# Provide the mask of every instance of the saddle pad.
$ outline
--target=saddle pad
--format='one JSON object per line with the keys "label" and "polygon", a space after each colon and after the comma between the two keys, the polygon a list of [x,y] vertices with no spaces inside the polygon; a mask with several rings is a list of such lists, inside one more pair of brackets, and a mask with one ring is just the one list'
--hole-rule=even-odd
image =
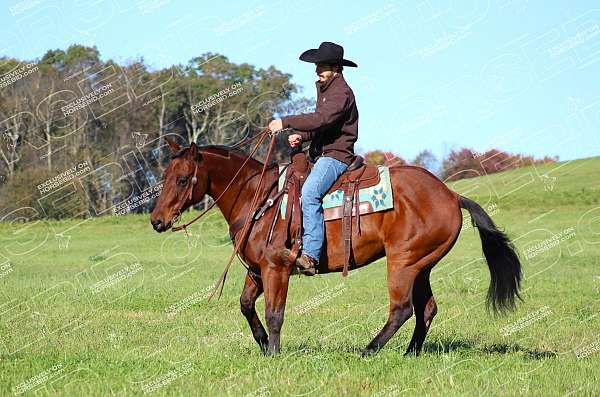
{"label": "saddle pad", "polygon": [[[393,196],[388,166],[378,165],[380,180],[379,184],[371,187],[359,189],[359,202],[360,200],[359,210],[360,214],[364,214],[373,212],[377,212],[393,208]],[[344,193],[342,189],[339,189],[334,192],[326,194],[323,199],[323,205],[325,221],[342,218],[342,206]],[[279,166],[279,190],[282,190],[285,182],[287,170],[287,166]],[[280,216],[284,220],[287,206],[287,193],[282,196],[282,203],[280,207]],[[353,206],[353,215],[355,215],[354,210]]]}

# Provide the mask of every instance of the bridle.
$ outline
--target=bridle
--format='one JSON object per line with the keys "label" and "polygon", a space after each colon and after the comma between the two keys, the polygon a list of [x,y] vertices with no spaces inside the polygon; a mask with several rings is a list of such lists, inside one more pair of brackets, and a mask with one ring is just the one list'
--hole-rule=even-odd
{"label": "bridle", "polygon": [[[180,203],[175,211],[175,215],[173,218],[172,223],[174,224],[178,222],[181,216],[181,211],[186,202],[191,201],[193,197],[194,188],[197,183],[198,162],[194,161],[195,164],[194,169],[194,173],[192,177],[188,182],[188,188],[187,186],[188,191],[184,198]],[[184,228],[190,224],[187,224],[182,227],[186,232],[188,231]],[[175,228],[172,229],[175,231],[181,230],[180,229],[174,230]]]}
{"label": "bridle", "polygon": [[[258,134],[252,137],[245,139],[237,144],[232,146],[232,148],[238,148],[258,138],[258,142],[255,145],[250,154],[242,164],[231,180],[219,196],[214,199],[213,203],[202,212],[190,221],[180,226],[172,227],[173,232],[184,230],[189,235],[186,228],[200,219],[211,209],[215,206],[228,190],[249,161],[257,151],[268,134],[271,137],[266,157],[260,175],[257,187],[243,226],[240,232],[240,236],[235,243],[234,250],[227,263],[224,270],[216,284],[214,289],[209,298],[209,301],[213,296],[220,285],[219,298],[221,295],[228,271],[235,257],[238,253],[248,234],[253,216],[256,209],[265,173],[272,155],[275,144],[276,135],[284,129],[271,134],[270,128],[265,128]],[[176,214],[172,222],[178,221],[181,215],[181,210],[187,201],[192,199],[194,187],[197,183],[198,162],[194,159],[195,165],[193,177],[188,181],[188,192],[178,207]],[[250,269],[242,260],[241,262],[248,271],[255,273],[255,271]]]}
{"label": "bridle", "polygon": [[[175,232],[183,230],[187,233],[187,227],[194,223],[204,216],[211,209],[216,205],[219,201],[229,190],[233,183],[249,161],[257,151],[266,136],[270,134],[270,130],[267,127],[258,134],[242,141],[237,144],[232,146],[232,148],[238,148],[255,139],[260,138],[256,144],[248,157],[242,164],[229,183],[218,197],[214,199],[212,203],[205,210],[190,221],[180,226],[172,227],[172,231]],[[182,209],[186,202],[192,199],[194,188],[197,182],[198,164],[196,160],[194,160],[195,165],[193,177],[188,182],[188,192],[177,208],[175,217],[173,223],[180,218]],[[265,167],[268,162],[269,158],[267,158],[265,162]],[[276,134],[272,134],[272,139],[273,141]]]}

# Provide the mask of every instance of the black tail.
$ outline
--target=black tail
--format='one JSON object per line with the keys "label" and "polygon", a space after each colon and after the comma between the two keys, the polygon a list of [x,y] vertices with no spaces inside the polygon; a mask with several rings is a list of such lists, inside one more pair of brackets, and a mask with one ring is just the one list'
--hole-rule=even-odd
{"label": "black tail", "polygon": [[482,243],[483,252],[489,268],[491,279],[487,297],[488,308],[492,308],[495,313],[506,311],[515,309],[515,297],[522,299],[519,295],[520,282],[522,275],[521,266],[516,248],[504,232],[498,229],[491,218],[477,202],[459,195],[459,205],[470,212],[472,225],[477,227]]}

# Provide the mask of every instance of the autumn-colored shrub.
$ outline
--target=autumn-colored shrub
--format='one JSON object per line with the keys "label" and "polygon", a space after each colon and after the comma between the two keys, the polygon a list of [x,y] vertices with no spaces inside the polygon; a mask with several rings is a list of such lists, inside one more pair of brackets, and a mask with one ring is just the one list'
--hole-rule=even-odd
{"label": "autumn-colored shrub", "polygon": [[452,150],[442,164],[442,170],[441,175],[444,180],[456,180],[471,177],[499,172],[511,169],[533,165],[558,161],[558,156],[553,157],[547,156],[540,159],[535,159],[532,155],[513,154],[495,149],[491,149],[483,153],[479,153],[469,148],[461,148],[456,150]]}
{"label": "autumn-colored shrub", "polygon": [[370,165],[388,165],[386,166],[402,165],[407,163],[403,158],[389,151],[373,150],[368,152],[364,154],[365,162]]}

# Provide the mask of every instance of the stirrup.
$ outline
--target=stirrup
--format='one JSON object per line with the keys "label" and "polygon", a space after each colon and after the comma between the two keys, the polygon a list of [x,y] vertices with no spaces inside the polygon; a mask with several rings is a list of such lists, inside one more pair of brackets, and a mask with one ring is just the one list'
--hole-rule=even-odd
{"label": "stirrup", "polygon": [[[296,270],[298,274],[302,274],[308,276],[313,276],[319,272],[316,266],[312,266],[307,268],[300,266],[299,261],[301,255],[296,259],[295,263],[291,264]],[[291,253],[291,249],[285,248],[279,252],[279,256],[283,263],[288,263],[288,259]]]}
{"label": "stirrup", "polygon": [[[313,276],[318,273],[318,261],[315,261],[307,255],[303,254],[301,254],[299,258],[297,258],[296,262],[296,266],[297,266],[300,273],[309,276]],[[309,263],[309,267],[305,267],[301,265],[303,261],[300,259],[304,256]]]}
{"label": "stirrup", "polygon": [[297,268],[299,273],[304,275],[307,276],[313,276],[319,273],[317,268],[313,266],[308,268],[303,268],[297,265],[296,266]]}

